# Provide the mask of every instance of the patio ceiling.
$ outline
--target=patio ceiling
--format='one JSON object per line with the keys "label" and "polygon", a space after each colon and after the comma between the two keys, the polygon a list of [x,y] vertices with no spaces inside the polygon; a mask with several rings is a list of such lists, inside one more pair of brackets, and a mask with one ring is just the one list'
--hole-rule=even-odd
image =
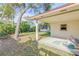
{"label": "patio ceiling", "polygon": [[30,19],[33,19],[36,20],[34,19],[39,20],[46,22],[58,21],[71,20],[79,20],[79,4],[70,4],[66,6],[58,9],[54,10],[41,14],[40,14],[36,16],[30,17]]}

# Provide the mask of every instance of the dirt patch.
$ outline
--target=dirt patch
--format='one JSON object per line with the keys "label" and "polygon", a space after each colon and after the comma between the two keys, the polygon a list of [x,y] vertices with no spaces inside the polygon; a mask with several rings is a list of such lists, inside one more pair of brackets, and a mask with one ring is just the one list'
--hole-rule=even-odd
{"label": "dirt patch", "polygon": [[3,56],[32,56],[36,55],[33,50],[33,48],[29,45],[28,45],[25,43],[20,43],[12,38],[6,38],[8,39],[3,39],[5,40],[0,39],[0,55]]}

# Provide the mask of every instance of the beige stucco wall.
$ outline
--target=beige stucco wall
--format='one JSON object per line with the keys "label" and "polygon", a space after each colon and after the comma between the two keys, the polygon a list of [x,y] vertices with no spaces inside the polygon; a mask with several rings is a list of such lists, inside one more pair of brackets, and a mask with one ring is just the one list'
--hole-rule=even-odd
{"label": "beige stucco wall", "polygon": [[[75,37],[79,39],[79,20],[75,20],[71,21],[62,21],[58,22],[60,21],[57,22],[53,22],[49,25],[51,25],[51,36],[55,36],[65,38],[69,38],[71,36]],[[67,24],[67,31],[61,31],[60,28],[61,24]]]}

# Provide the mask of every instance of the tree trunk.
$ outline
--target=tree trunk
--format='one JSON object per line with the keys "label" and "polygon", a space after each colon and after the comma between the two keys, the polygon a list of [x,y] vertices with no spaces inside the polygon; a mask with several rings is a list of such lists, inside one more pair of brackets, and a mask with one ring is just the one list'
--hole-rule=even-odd
{"label": "tree trunk", "polygon": [[27,8],[23,9],[22,9],[20,13],[20,15],[17,22],[15,32],[15,39],[18,40],[19,33],[20,29],[20,25],[23,14],[26,12]]}

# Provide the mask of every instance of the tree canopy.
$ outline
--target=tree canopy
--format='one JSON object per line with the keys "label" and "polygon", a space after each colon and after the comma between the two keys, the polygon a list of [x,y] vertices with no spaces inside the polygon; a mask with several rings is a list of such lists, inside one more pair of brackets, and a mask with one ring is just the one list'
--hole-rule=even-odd
{"label": "tree canopy", "polygon": [[[14,18],[13,16],[17,14],[19,14],[18,17],[19,16],[17,20],[18,20],[16,25],[16,29],[15,33],[16,39],[18,37],[20,29],[20,25],[22,18],[22,17],[26,12],[28,9],[32,9],[35,14],[36,15],[42,13],[51,9],[51,4],[47,3],[27,3],[29,4],[25,3],[4,3],[6,4],[2,4],[1,8],[0,6],[1,10],[0,8],[1,14],[1,19],[0,20],[2,20],[5,16],[6,18],[6,20],[10,18],[12,19],[13,18],[14,21],[15,19],[15,17],[17,17],[16,15]],[[16,11],[16,9],[17,7],[18,9],[17,10],[19,11]]]}

